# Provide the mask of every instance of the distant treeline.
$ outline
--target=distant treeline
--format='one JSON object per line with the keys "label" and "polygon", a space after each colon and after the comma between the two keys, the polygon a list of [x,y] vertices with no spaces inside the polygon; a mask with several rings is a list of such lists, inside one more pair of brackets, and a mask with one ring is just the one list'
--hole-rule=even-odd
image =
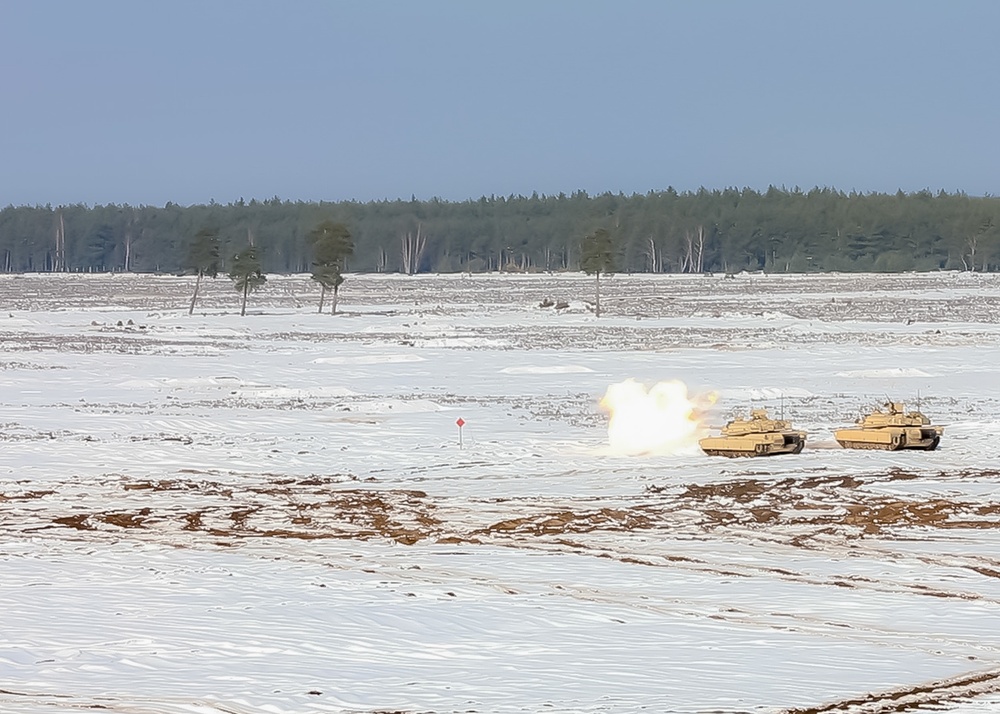
{"label": "distant treeline", "polygon": [[356,247],[347,269],[359,272],[555,271],[579,269],[581,238],[599,228],[609,229],[615,241],[618,272],[689,272],[761,270],[775,272],[856,271],[1000,270],[1000,198],[943,193],[850,194],[832,189],[794,190],[771,188],[765,192],[730,189],[678,193],[671,189],[639,195],[574,193],[570,195],[486,197],[460,202],[442,201],[304,202],[275,199],[184,207],[170,203],[162,207],[118,205],[10,206],[0,211],[0,272],[82,271],[181,272],[194,235],[204,227],[219,232],[223,265],[250,243],[259,248],[266,273],[310,272],[313,258],[308,233],[325,218],[348,226]]}

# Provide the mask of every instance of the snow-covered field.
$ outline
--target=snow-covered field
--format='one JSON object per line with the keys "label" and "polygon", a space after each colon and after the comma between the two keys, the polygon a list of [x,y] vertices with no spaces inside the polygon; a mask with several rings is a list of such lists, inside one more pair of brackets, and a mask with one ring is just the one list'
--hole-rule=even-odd
{"label": "snow-covered field", "polygon": [[[1000,705],[1000,275],[939,273],[918,275],[734,276],[617,276],[602,282],[604,317],[587,311],[594,281],[583,275],[349,276],[341,294],[342,315],[316,314],[317,290],[306,276],[272,277],[242,319],[229,281],[208,282],[194,316],[186,314],[194,279],[163,276],[0,276],[0,711],[230,714],[328,712],[893,712],[919,705],[984,713]],[[714,427],[754,405],[779,411],[810,436],[803,454],[763,459],[720,460],[691,449],[674,455],[621,456],[607,448],[607,417],[597,405],[608,386],[629,378],[646,384],[679,379],[693,392],[719,395],[707,421]],[[888,397],[919,406],[947,431],[936,452],[872,452],[840,450],[831,432]]]}

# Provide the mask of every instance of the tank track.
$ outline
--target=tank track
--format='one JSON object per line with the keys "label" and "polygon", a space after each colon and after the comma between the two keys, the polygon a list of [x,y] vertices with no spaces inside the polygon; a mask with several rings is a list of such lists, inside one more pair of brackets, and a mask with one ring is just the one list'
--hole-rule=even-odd
{"label": "tank track", "polygon": [[887,451],[898,450],[899,447],[895,447],[891,444],[887,444],[868,442],[846,441],[838,441],[843,448],[848,449],[871,450],[880,450]]}
{"label": "tank track", "polygon": [[889,451],[902,450],[907,448],[915,450],[922,450],[931,451],[936,450],[940,442],[940,437],[935,437],[929,444],[921,446],[917,445],[908,447],[905,442],[897,445],[866,442],[844,441],[838,441],[843,448],[851,449],[870,450],[880,450]]}
{"label": "tank track", "polygon": [[760,455],[752,451],[735,451],[711,449],[709,450],[703,450],[708,456],[721,456],[731,458],[755,457]]}
{"label": "tank track", "polygon": [[796,454],[801,453],[804,444],[799,444],[796,449],[789,451],[772,451],[761,453],[754,451],[741,451],[712,449],[708,450],[703,449],[704,453],[710,456],[721,456],[731,458],[746,458],[763,457],[778,456],[786,454]]}

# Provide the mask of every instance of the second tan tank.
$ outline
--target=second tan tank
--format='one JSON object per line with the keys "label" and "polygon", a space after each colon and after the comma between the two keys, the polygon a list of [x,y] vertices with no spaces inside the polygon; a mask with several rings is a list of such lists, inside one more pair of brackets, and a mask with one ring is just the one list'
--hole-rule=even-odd
{"label": "second tan tank", "polygon": [[765,409],[752,409],[749,419],[738,418],[729,422],[723,427],[721,436],[704,438],[699,441],[699,445],[706,454],[715,456],[738,457],[767,456],[802,452],[806,438],[806,432],[793,430],[787,420],[770,419]]}
{"label": "second tan tank", "polygon": [[856,426],[838,430],[833,434],[843,448],[885,450],[917,449],[924,450],[933,450],[938,447],[944,428],[932,425],[929,419],[920,410],[905,412],[903,402],[886,402],[884,410],[877,408],[857,421]]}

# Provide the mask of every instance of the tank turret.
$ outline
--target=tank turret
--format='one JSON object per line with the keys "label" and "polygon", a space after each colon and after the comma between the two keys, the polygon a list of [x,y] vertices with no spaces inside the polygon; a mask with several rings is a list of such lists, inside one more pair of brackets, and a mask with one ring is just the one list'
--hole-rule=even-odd
{"label": "tank turret", "polygon": [[786,420],[769,418],[766,409],[752,409],[749,418],[738,418],[728,422],[721,430],[722,436],[703,438],[698,442],[705,454],[732,457],[743,457],[766,456],[802,452],[806,438],[806,432],[792,429],[790,422]]}
{"label": "tank turret", "polygon": [[834,436],[844,448],[886,450],[917,449],[922,450],[934,450],[939,446],[944,427],[932,425],[930,419],[919,410],[906,412],[902,402],[887,401],[882,408],[877,408],[858,419],[855,426],[836,430]]}

